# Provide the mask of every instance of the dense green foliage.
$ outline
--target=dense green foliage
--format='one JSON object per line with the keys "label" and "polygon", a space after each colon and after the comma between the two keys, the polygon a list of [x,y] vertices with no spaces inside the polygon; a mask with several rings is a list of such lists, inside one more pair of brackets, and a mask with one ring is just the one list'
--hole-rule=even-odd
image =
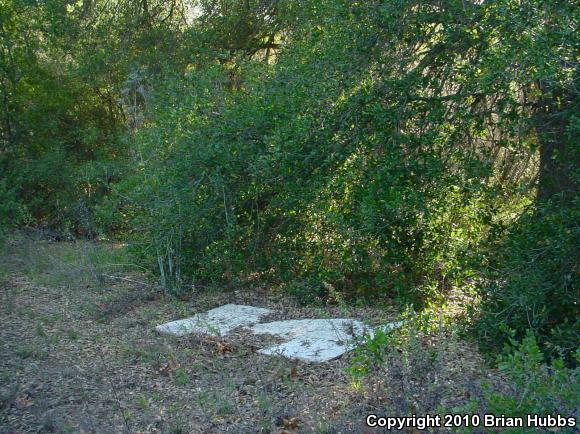
{"label": "dense green foliage", "polygon": [[551,355],[570,355],[578,343],[578,203],[576,187],[578,180],[578,6],[575,1],[510,0],[462,1],[379,0],[370,2],[327,0],[295,2],[281,0],[172,2],[86,1],[75,4],[2,0],[0,70],[3,125],[1,146],[0,221],[46,225],[92,236],[97,234],[128,238],[143,263],[156,270],[168,292],[210,285],[237,285],[256,278],[281,286],[305,302],[324,302],[333,297],[393,299],[420,308],[459,293],[472,300],[471,327],[486,347],[496,351],[511,338],[522,338],[530,327]]}
{"label": "dense green foliage", "polygon": [[[127,155],[126,125],[132,127],[137,121],[134,106],[139,105],[136,97],[142,88],[131,89],[132,77],[144,67],[159,75],[164,67],[178,67],[180,58],[177,54],[173,64],[167,61],[174,58],[168,48],[177,42],[171,18],[160,29],[143,20],[131,2],[84,2],[80,4],[51,0],[44,2],[21,0],[1,0],[0,5],[0,89],[2,133],[0,147],[0,169],[8,181],[0,187],[0,197],[10,201],[16,196],[21,205],[0,213],[2,219],[49,227],[65,233],[70,231],[89,235],[93,232],[90,213],[110,190],[110,185],[118,180],[123,166],[123,157]],[[163,13],[156,4],[156,14]]]}
{"label": "dense green foliage", "polygon": [[533,330],[550,356],[566,355],[571,359],[578,346],[578,332],[580,328],[577,304],[578,300],[578,270],[577,259],[580,254],[578,248],[580,244],[578,223],[580,217],[577,204],[573,209],[551,206],[538,210],[539,216],[526,213],[509,229],[503,241],[493,246],[494,251],[485,274],[490,280],[484,285],[485,293],[484,303],[480,306],[475,329],[481,341],[488,349],[501,350],[507,336],[523,337],[528,329]]}
{"label": "dense green foliage", "polygon": [[[510,417],[520,417],[525,419],[528,415],[565,414],[573,414],[580,403],[580,396],[577,387],[580,368],[570,369],[565,367],[564,362],[560,359],[554,359],[551,364],[546,364],[542,353],[533,335],[528,333],[521,342],[511,341],[509,353],[498,356],[498,366],[500,370],[513,383],[513,388],[504,391],[490,382],[483,385],[483,395],[478,399],[472,399],[467,405],[454,409],[459,414],[482,412],[490,414],[500,414]],[[539,432],[537,427],[505,428],[502,432],[517,434]],[[565,427],[560,430],[566,433],[575,433],[576,428]],[[460,432],[475,432],[473,428],[466,428]]]}

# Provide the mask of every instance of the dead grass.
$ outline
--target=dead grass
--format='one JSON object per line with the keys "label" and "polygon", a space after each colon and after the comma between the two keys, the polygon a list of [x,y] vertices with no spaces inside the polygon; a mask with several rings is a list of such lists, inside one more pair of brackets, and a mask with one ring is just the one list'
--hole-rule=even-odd
{"label": "dead grass", "polygon": [[467,398],[485,372],[476,352],[452,336],[419,340],[402,352],[393,350],[387,357],[388,362],[357,383],[346,374],[352,355],[320,365],[308,364],[257,354],[254,350],[265,342],[240,332],[225,340],[192,336],[177,338],[159,336],[152,331],[161,322],[190,315],[229,302],[261,306],[277,309],[272,319],[345,315],[371,322],[393,317],[394,313],[365,307],[351,309],[332,307],[323,310],[300,307],[285,297],[262,290],[192,295],[189,300],[169,300],[153,287],[137,283],[147,280],[130,266],[114,268],[111,264],[128,263],[121,250],[82,243],[48,243],[20,238],[12,240],[2,258],[3,275],[0,290],[0,432],[173,433],[283,433],[306,432],[328,433],[365,432],[364,419],[369,411],[390,414],[434,412],[441,405],[452,406]]}

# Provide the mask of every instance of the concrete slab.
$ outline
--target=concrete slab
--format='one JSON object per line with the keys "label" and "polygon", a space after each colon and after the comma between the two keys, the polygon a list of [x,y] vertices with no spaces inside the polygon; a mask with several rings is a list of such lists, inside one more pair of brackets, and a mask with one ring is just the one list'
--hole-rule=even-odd
{"label": "concrete slab", "polygon": [[[255,325],[250,328],[254,334],[268,334],[288,340],[286,342],[258,350],[259,353],[267,355],[280,355],[288,358],[311,362],[325,362],[339,357],[346,352],[354,348],[356,344],[355,338],[365,335],[373,336],[376,329],[365,327],[360,321],[349,319],[304,319],[296,320],[279,321]],[[387,324],[378,328],[386,332],[403,324],[399,322]]]}
{"label": "concrete slab", "polygon": [[360,341],[354,338],[365,336],[373,336],[378,329],[387,332],[400,326],[403,322],[396,322],[373,328],[365,326],[362,322],[356,320],[343,318],[323,319],[305,319],[278,321],[267,323],[258,322],[273,310],[251,306],[228,304],[188,318],[170,322],[157,326],[156,330],[160,333],[181,336],[193,333],[206,335],[225,336],[231,331],[239,327],[247,327],[254,335],[266,334],[282,338],[285,342],[258,350],[259,353],[267,355],[280,355],[288,358],[311,362],[325,362],[339,357],[346,352],[352,350]]}
{"label": "concrete slab", "polygon": [[227,304],[203,313],[197,314],[192,317],[166,323],[156,327],[156,331],[163,334],[168,334],[176,336],[181,336],[193,333],[218,336],[224,336],[234,329],[241,326],[250,326],[256,323],[263,317],[273,312],[269,309],[243,305]]}

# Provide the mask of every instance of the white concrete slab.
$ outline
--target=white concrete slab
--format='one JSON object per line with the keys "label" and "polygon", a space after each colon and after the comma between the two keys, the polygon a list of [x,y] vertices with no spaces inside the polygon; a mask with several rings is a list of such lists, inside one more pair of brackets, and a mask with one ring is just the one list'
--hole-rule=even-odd
{"label": "white concrete slab", "polygon": [[381,330],[385,333],[387,333],[393,330],[402,326],[404,322],[402,321],[398,321],[390,323],[389,323],[376,327],[370,331],[369,335],[372,338],[377,330]]}
{"label": "white concrete slab", "polygon": [[264,316],[273,312],[269,309],[243,305],[227,304],[203,313],[197,314],[192,317],[166,323],[156,327],[156,331],[160,333],[181,336],[193,333],[218,336],[224,336],[234,329],[241,326],[250,326],[256,323]]}
{"label": "white concrete slab", "polygon": [[[365,335],[373,336],[376,329],[365,327],[360,321],[349,319],[304,319],[300,320],[275,321],[277,322],[253,325],[250,330],[255,334],[268,334],[289,340],[286,342],[258,350],[259,353],[267,355],[280,355],[288,358],[311,362],[325,362],[339,357],[346,352],[354,348],[356,344],[355,338]],[[392,323],[379,327],[383,331],[387,332],[401,325],[400,323]]]}
{"label": "white concrete slab", "polygon": [[231,331],[239,327],[247,327],[254,334],[266,334],[282,338],[285,342],[258,350],[259,353],[269,355],[280,355],[288,358],[311,362],[325,362],[336,358],[355,347],[361,341],[354,338],[365,336],[373,336],[378,329],[387,332],[400,326],[403,322],[396,322],[373,328],[367,327],[360,321],[342,318],[324,319],[305,319],[278,321],[267,323],[258,322],[273,310],[251,306],[228,304],[188,318],[170,322],[157,326],[156,330],[160,333],[181,336],[193,333],[206,335],[225,336]]}

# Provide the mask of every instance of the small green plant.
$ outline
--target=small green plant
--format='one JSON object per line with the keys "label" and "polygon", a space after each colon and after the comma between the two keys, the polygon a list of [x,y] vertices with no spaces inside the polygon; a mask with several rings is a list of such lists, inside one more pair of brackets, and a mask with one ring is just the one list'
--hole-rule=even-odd
{"label": "small green plant", "polygon": [[10,388],[6,388],[1,391],[0,392],[0,410],[2,410],[7,407],[10,406],[16,396],[18,392],[18,386],[14,383]]}
{"label": "small green plant", "polygon": [[149,402],[146,397],[142,396],[138,398],[137,403],[138,407],[142,409],[143,410],[145,410],[149,408]]}
{"label": "small green plant", "polygon": [[175,423],[171,425],[168,431],[168,433],[173,434],[183,434],[185,431],[179,424]]}
{"label": "small green plant", "polygon": [[[555,359],[549,364],[545,363],[543,354],[533,333],[529,331],[521,342],[512,339],[504,354],[497,357],[498,368],[505,376],[510,383],[508,387],[502,387],[489,382],[482,385],[483,393],[480,401],[471,400],[461,407],[455,408],[453,412],[462,413],[479,411],[490,414],[500,414],[510,417],[525,417],[530,414],[547,415],[559,414],[565,417],[571,417],[580,406],[580,368],[571,369],[566,367],[561,359]],[[537,428],[520,428],[502,431],[506,433],[520,434],[537,432]],[[575,428],[563,428],[558,432],[567,433],[576,432]],[[580,351],[576,351],[576,358],[580,360]]]}
{"label": "small green plant", "polygon": [[259,407],[264,413],[271,413],[272,409],[272,402],[271,398],[268,394],[264,393],[259,393],[257,398]]}
{"label": "small green plant", "polygon": [[[563,414],[571,413],[580,406],[580,385],[578,381],[580,377],[580,369],[567,369],[561,359],[556,359],[549,365],[544,363],[544,356],[540,349],[533,333],[530,330],[520,344],[512,339],[510,350],[507,354],[498,356],[498,367],[515,385],[517,392],[515,397],[506,395],[489,390],[488,395],[491,410],[501,410],[507,412],[529,414],[534,413],[545,414],[555,410]],[[576,357],[580,359],[580,352],[576,352]]]}
{"label": "small green plant", "polygon": [[227,399],[223,399],[219,401],[219,407],[217,411],[220,415],[224,416],[233,413],[234,409],[234,407],[231,402]]}
{"label": "small green plant", "polygon": [[127,422],[130,421],[133,417],[133,413],[128,409],[124,409],[122,412],[123,419]]}
{"label": "small green plant", "polygon": [[371,336],[364,337],[362,344],[355,350],[355,354],[347,371],[352,378],[356,380],[368,374],[373,366],[379,365],[384,362],[386,351],[390,344],[391,340],[388,334],[382,330],[378,329],[371,338]]}
{"label": "small green plant", "polygon": [[54,334],[47,335],[46,338],[46,343],[49,345],[53,345],[53,346],[59,343],[60,339],[60,334],[56,333],[52,333]]}
{"label": "small green plant", "polygon": [[187,373],[184,369],[178,368],[175,372],[175,374],[174,379],[176,384],[180,386],[186,386],[189,381],[189,377]]}
{"label": "small green plant", "polygon": [[35,353],[35,349],[32,347],[28,345],[21,345],[23,346],[19,346],[16,350],[16,353],[20,358],[25,359],[32,357]]}
{"label": "small green plant", "polygon": [[46,335],[46,333],[43,327],[42,323],[39,322],[36,327],[36,332],[37,336],[41,337],[45,337]]}
{"label": "small green plant", "polygon": [[196,398],[197,403],[202,409],[205,408],[208,403],[210,399],[210,394],[206,391],[200,391]]}

